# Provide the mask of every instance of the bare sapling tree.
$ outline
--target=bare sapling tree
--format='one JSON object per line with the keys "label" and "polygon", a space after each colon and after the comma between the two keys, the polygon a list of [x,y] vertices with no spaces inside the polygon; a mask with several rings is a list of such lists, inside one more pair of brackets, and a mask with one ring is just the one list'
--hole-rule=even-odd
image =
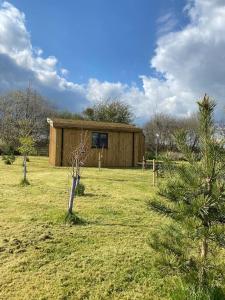
{"label": "bare sapling tree", "polygon": [[28,156],[33,153],[34,153],[35,149],[35,142],[32,132],[33,127],[31,122],[29,119],[26,119],[18,121],[19,132],[18,130],[19,137],[19,141],[18,139],[19,145],[18,150],[23,157],[23,178],[21,182],[22,185],[29,185],[29,181],[27,179],[27,166]]}
{"label": "bare sapling tree", "polygon": [[76,190],[80,182],[80,177],[81,167],[83,167],[84,166],[87,159],[89,153],[88,142],[88,137],[87,132],[83,132],[82,131],[79,145],[71,152],[70,163],[71,161],[71,173],[72,181],[70,194],[68,206],[68,214],[72,214],[73,212],[74,201]]}
{"label": "bare sapling tree", "polygon": [[27,178],[27,161],[28,155],[29,155],[33,153],[35,148],[34,147],[34,141],[32,137],[30,136],[24,136],[19,139],[20,145],[18,149],[23,156],[23,178],[21,182],[22,185],[29,185],[29,182]]}

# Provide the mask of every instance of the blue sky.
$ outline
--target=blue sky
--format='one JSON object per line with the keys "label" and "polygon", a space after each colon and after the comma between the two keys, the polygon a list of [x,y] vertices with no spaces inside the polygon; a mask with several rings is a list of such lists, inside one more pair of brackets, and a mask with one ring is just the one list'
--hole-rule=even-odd
{"label": "blue sky", "polygon": [[26,88],[30,79],[34,88],[60,108],[78,112],[100,100],[111,99],[118,99],[131,105],[136,117],[136,123],[143,124],[156,113],[163,113],[183,117],[189,116],[196,111],[196,102],[206,93],[218,102],[217,115],[218,119],[224,116],[225,92],[225,0],[219,0],[69,0],[65,1],[45,0],[36,1],[26,0],[14,0],[8,1],[0,0],[0,94],[13,89],[22,89]]}
{"label": "blue sky", "polygon": [[182,10],[186,1],[162,0],[72,0],[63,1],[45,0],[40,1],[20,0],[10,2],[25,13],[27,27],[31,34],[33,45],[41,46],[46,55],[52,55],[56,56],[63,67],[69,70],[69,78],[73,81],[80,83],[87,82],[89,78],[97,78],[102,81],[104,80],[131,84],[133,82],[140,84],[138,76],[141,74],[151,74],[151,70],[149,66],[150,57],[153,56],[156,42],[160,27],[164,25],[159,23],[158,19],[169,13],[174,18],[178,19],[179,26],[182,24],[184,16]]}

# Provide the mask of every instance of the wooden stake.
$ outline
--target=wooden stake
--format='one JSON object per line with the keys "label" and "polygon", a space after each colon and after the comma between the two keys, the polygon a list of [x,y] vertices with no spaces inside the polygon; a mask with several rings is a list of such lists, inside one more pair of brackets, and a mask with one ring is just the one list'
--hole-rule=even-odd
{"label": "wooden stake", "polygon": [[100,172],[101,166],[101,153],[99,151],[98,163],[98,167]]}
{"label": "wooden stake", "polygon": [[155,186],[155,170],[156,172],[155,163],[155,159],[153,159],[153,186]]}
{"label": "wooden stake", "polygon": [[144,171],[145,167],[145,157],[143,155],[142,167],[142,171]]}

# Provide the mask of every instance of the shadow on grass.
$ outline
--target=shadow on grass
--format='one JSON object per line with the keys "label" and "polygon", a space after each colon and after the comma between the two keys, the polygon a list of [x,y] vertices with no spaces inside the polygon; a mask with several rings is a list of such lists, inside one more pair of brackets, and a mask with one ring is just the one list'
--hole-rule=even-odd
{"label": "shadow on grass", "polygon": [[129,180],[129,182],[132,180],[122,179],[117,179],[107,178],[108,181],[117,182],[128,182]]}
{"label": "shadow on grass", "polygon": [[73,212],[71,213],[66,213],[65,218],[64,216],[64,221],[66,224],[73,225],[84,225],[88,224],[88,222],[82,218],[77,214]]}
{"label": "shadow on grass", "polygon": [[81,200],[84,198],[94,198],[98,199],[99,197],[103,198],[103,197],[105,198],[110,196],[108,194],[100,193],[95,193],[97,194],[91,193],[86,193],[85,191],[84,195],[80,196],[79,196]]}
{"label": "shadow on grass", "polygon": [[25,187],[25,186],[29,186],[30,184],[30,182],[26,179],[22,179],[20,182],[20,186]]}
{"label": "shadow on grass", "polygon": [[83,193],[85,194],[81,197],[85,197],[83,198],[88,197],[86,198],[91,197],[96,197],[96,195],[92,193]]}

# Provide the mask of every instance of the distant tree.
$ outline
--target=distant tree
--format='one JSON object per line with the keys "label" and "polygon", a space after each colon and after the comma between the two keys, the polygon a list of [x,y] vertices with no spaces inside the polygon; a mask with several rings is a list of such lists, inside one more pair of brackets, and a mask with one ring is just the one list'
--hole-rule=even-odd
{"label": "distant tree", "polygon": [[170,271],[179,269],[188,281],[194,283],[198,282],[198,288],[203,289],[208,286],[209,282],[213,280],[209,274],[215,277],[217,260],[216,256],[220,247],[225,247],[225,168],[225,161],[224,140],[220,142],[215,138],[215,128],[213,118],[215,103],[205,95],[203,99],[198,102],[199,112],[199,153],[197,154],[193,151],[188,142],[188,132],[184,130],[179,131],[176,135],[176,141],[178,149],[182,152],[188,162],[177,165],[175,169],[171,170],[167,180],[160,188],[160,195],[164,196],[150,202],[151,208],[162,215],[172,218],[175,222],[163,229],[161,233],[155,236],[151,244],[154,248],[163,252],[163,258],[164,262],[170,269]]}
{"label": "distant tree", "polygon": [[54,113],[54,117],[58,118],[67,119],[79,120],[83,120],[85,118],[81,115],[83,114],[68,112],[70,111],[64,110],[66,111],[57,111]]}
{"label": "distant tree", "polygon": [[34,141],[32,137],[30,136],[24,136],[20,138],[19,139],[20,145],[18,149],[19,151],[23,156],[23,178],[21,182],[22,185],[29,185],[29,182],[27,178],[27,159],[28,155],[32,154],[33,153],[35,148],[34,147]]}
{"label": "distant tree", "polygon": [[95,113],[95,108],[87,107],[89,108],[86,108],[83,112],[84,118],[85,118],[92,121],[96,120],[96,114],[95,116],[96,111]]}
{"label": "distant tree", "polygon": [[161,113],[153,116],[151,120],[145,124],[144,128],[145,136],[145,140],[147,151],[153,156],[155,155],[156,149],[160,152],[163,151],[176,151],[177,149],[174,137],[175,132],[179,129],[183,129],[187,131],[190,145],[194,151],[197,148],[198,144],[197,132],[198,124],[198,120],[195,114],[191,117],[183,118],[179,118],[171,116],[166,114]]}
{"label": "distant tree", "polygon": [[83,111],[83,115],[85,119],[96,121],[102,121],[109,122],[122,123],[129,124],[133,122],[133,114],[129,105],[121,101],[117,100],[108,100],[104,101],[101,101],[97,103]]}
{"label": "distant tree", "polygon": [[23,131],[22,136],[27,135],[32,135],[35,141],[38,142],[44,139],[48,140],[48,126],[46,120],[46,118],[52,115],[54,111],[53,107],[39,94],[34,90],[28,88],[24,91],[14,91],[4,95],[0,97],[0,140],[9,147],[16,149],[19,145],[19,139],[21,135],[21,131]]}

